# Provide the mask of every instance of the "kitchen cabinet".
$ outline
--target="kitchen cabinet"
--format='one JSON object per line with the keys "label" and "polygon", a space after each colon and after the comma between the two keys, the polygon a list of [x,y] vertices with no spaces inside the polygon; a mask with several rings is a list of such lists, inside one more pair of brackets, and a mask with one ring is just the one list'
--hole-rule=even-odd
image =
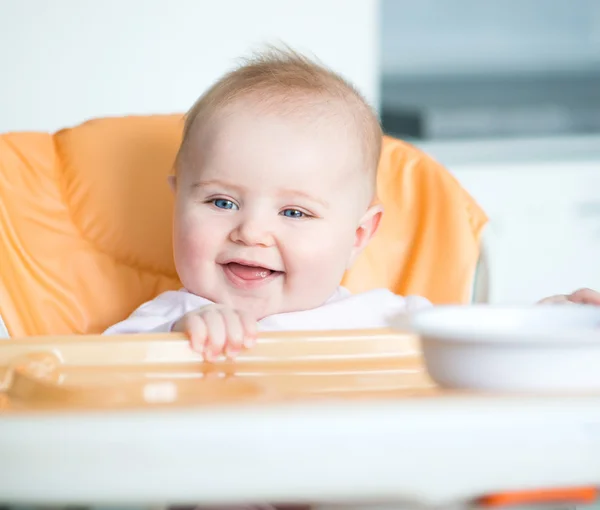
{"label": "kitchen cabinet", "polygon": [[456,155],[444,163],[484,209],[491,219],[483,239],[488,254],[490,297],[491,303],[530,303],[548,295],[569,292],[583,286],[600,288],[600,140],[596,140],[597,154],[591,149],[579,153],[585,157],[561,157],[556,153],[547,158],[542,154],[522,154],[512,158],[509,143],[505,142],[504,158],[477,157],[472,154],[464,156],[465,161]]}

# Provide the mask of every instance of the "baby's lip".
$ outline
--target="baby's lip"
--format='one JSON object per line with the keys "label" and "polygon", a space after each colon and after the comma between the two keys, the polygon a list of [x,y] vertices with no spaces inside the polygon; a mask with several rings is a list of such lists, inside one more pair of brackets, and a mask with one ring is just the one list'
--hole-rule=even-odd
{"label": "baby's lip", "polygon": [[220,265],[237,264],[260,269],[264,269],[270,271],[274,273],[283,273],[284,271],[277,269],[270,265],[262,263],[244,259],[228,259],[220,263],[222,264]]}

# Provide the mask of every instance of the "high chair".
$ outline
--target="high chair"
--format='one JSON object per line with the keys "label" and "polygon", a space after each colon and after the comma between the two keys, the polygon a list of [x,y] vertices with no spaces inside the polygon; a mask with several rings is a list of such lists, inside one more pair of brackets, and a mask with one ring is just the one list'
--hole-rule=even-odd
{"label": "high chair", "polygon": [[[177,115],[99,119],[56,133],[17,133],[0,136],[0,312],[11,338],[0,343],[0,503],[58,505],[135,505],[150,506],[261,502],[359,504],[384,502],[439,506],[458,505],[501,506],[512,503],[593,501],[600,471],[600,444],[593,429],[600,420],[600,408],[593,396],[574,399],[470,395],[436,388],[423,368],[417,337],[396,330],[262,333],[257,346],[234,361],[203,362],[181,334],[101,336],[102,331],[163,290],[179,288],[171,253],[171,196],[166,184],[181,135],[182,117]],[[385,137],[378,175],[378,193],[386,211],[379,233],[342,282],[354,292],[384,286],[400,294],[423,294],[435,303],[469,303],[472,299],[485,215],[447,171],[430,158],[404,142]]]}

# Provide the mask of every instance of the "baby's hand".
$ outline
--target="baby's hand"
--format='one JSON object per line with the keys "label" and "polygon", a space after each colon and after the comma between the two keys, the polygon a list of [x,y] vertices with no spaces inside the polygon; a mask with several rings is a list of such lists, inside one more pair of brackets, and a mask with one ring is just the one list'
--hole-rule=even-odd
{"label": "baby's hand", "polygon": [[257,327],[256,321],[246,313],[221,305],[208,305],[185,315],[174,324],[172,331],[186,333],[190,339],[192,347],[195,351],[202,353],[207,361],[213,361],[218,356],[223,354],[231,358],[235,357],[242,349],[251,347],[256,343]]}
{"label": "baby's hand", "polygon": [[584,288],[576,291],[568,295],[556,295],[545,298],[539,301],[538,304],[568,304],[572,303],[577,304],[587,304],[600,306],[600,293],[591,289]]}

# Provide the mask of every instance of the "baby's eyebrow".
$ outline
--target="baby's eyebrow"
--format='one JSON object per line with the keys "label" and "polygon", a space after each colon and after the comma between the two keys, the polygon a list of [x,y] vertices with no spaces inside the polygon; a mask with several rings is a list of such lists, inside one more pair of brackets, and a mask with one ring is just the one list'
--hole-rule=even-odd
{"label": "baby's eyebrow", "polygon": [[283,189],[279,191],[279,195],[283,197],[298,197],[306,199],[317,203],[321,205],[326,208],[329,208],[329,203],[326,201],[310,194],[300,190],[287,189]]}
{"label": "baby's eyebrow", "polygon": [[216,179],[211,179],[213,180],[195,181],[189,186],[194,190],[201,188],[212,186],[221,188],[232,189],[236,191],[242,191],[243,189],[241,186],[230,183]]}

